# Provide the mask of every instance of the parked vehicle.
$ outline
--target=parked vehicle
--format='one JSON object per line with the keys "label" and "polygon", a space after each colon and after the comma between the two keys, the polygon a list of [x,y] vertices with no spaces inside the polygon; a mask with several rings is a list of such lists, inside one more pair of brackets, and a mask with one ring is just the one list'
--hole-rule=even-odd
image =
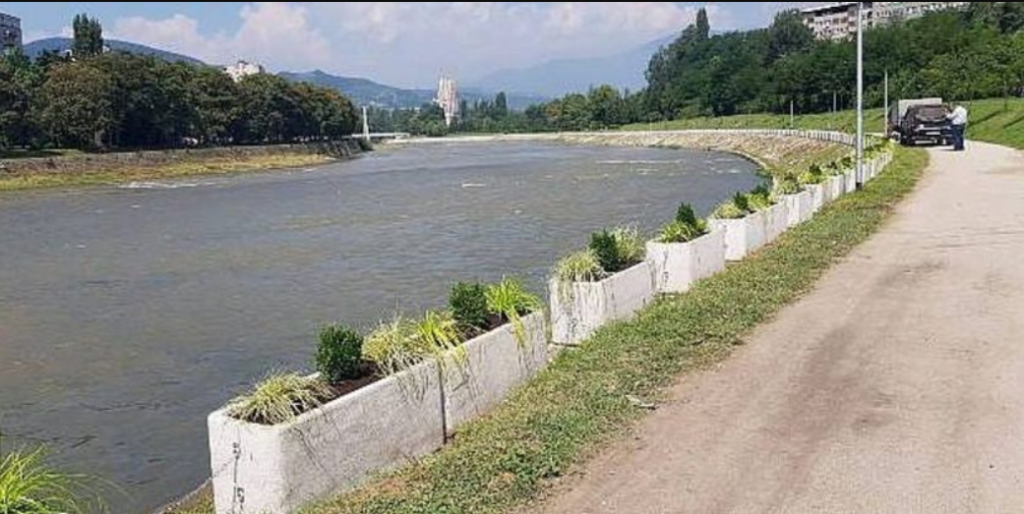
{"label": "parked vehicle", "polygon": [[934,144],[946,144],[951,140],[952,128],[947,116],[949,111],[940,98],[927,98],[921,99],[901,100],[892,105],[888,114],[887,124],[889,136],[905,145],[915,145],[922,141]]}

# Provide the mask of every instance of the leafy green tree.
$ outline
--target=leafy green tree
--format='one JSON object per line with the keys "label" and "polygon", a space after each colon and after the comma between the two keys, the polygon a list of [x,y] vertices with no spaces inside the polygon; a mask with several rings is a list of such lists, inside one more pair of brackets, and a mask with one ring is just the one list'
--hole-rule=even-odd
{"label": "leafy green tree", "polygon": [[771,63],[791,53],[804,52],[814,44],[814,34],[803,22],[799,11],[789,10],[778,13],[769,29],[769,40],[767,61]]}
{"label": "leafy green tree", "polygon": [[72,25],[74,35],[72,49],[73,55],[77,58],[85,58],[101,54],[103,51],[104,46],[102,34],[102,27],[99,21],[84,14],[79,14],[74,17]]}
{"label": "leafy green tree", "polygon": [[112,79],[103,71],[86,63],[77,62],[55,65],[50,68],[40,95],[40,118],[45,131],[57,146],[87,149],[103,148],[114,119],[112,99],[115,90]]}
{"label": "leafy green tree", "polygon": [[710,36],[710,25],[706,9],[702,7],[698,11],[694,25],[695,29],[695,37],[696,41],[706,41]]}
{"label": "leafy green tree", "polygon": [[492,115],[494,118],[501,119],[507,117],[509,111],[508,107],[506,94],[503,91],[496,94],[494,102]]}

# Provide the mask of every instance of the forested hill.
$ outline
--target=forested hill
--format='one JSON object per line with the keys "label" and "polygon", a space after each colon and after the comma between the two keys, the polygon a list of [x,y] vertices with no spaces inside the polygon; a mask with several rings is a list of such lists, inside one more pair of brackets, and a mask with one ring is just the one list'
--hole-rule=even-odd
{"label": "forested hill", "polygon": [[[649,83],[642,102],[646,116],[660,119],[759,112],[788,112],[791,99],[798,112],[824,112],[832,109],[834,92],[842,106],[851,104],[855,85],[855,46],[853,41],[836,42],[816,41],[795,11],[780,13],[768,29],[710,36],[706,19],[687,28],[673,43],[660,50],[650,61],[647,77]],[[972,2],[968,10],[940,12],[899,24],[868,30],[865,34],[865,61],[866,99],[869,105],[881,105],[884,71],[889,71],[891,92],[896,97],[938,96],[959,100],[1000,96],[1019,92],[1024,76],[1024,6],[1015,2]]]}

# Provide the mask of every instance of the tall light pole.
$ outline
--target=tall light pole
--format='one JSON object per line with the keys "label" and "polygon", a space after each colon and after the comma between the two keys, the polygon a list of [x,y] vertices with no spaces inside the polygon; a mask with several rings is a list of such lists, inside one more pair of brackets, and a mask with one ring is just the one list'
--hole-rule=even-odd
{"label": "tall light pole", "polygon": [[883,125],[883,138],[888,140],[889,136],[888,118],[889,120],[889,76],[888,71],[886,68],[884,78],[884,102]]}
{"label": "tall light pole", "polygon": [[864,54],[863,41],[864,21],[863,16],[864,2],[857,2],[857,9],[857,119],[856,162],[856,181],[858,186],[863,185],[863,168],[864,134],[863,97],[863,89],[864,85],[863,76],[863,60]]}

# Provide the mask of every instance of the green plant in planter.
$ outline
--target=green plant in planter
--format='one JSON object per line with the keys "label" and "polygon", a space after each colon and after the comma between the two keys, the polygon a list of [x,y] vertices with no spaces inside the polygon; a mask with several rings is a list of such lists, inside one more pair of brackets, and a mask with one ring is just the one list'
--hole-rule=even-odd
{"label": "green plant in planter", "polygon": [[417,346],[421,346],[431,355],[436,355],[455,348],[462,343],[457,324],[451,312],[445,311],[427,311],[415,324],[416,338],[420,340]]}
{"label": "green plant in planter", "polygon": [[293,373],[280,373],[270,375],[259,383],[252,391],[234,398],[228,405],[228,415],[234,418],[253,423],[272,425],[287,422],[300,414],[314,409],[320,406],[331,397],[332,393],[327,384],[316,378],[306,377]]}
{"label": "green plant in planter", "polygon": [[802,185],[810,185],[822,183],[825,179],[822,169],[818,164],[814,164],[807,170],[800,174],[797,178],[798,183]]}
{"label": "green plant in planter", "polygon": [[681,203],[676,212],[675,221],[695,227],[703,220],[698,219],[691,205],[687,203]]}
{"label": "green plant in planter", "polygon": [[506,277],[499,283],[488,287],[485,294],[488,311],[499,316],[502,320],[510,323],[517,341],[521,346],[525,344],[526,336],[525,327],[522,321],[522,316],[529,314],[542,308],[543,304],[539,298],[525,290],[519,281]]}
{"label": "green plant in planter", "polygon": [[776,180],[774,186],[772,194],[777,198],[786,195],[800,194],[801,188],[797,178],[788,175],[780,179]]}
{"label": "green plant in planter", "polygon": [[79,514],[87,512],[99,512],[107,510],[98,499],[89,499],[96,495],[88,490],[85,476],[64,473],[51,469],[45,462],[46,450],[40,447],[32,451],[16,450],[5,454],[0,452],[0,514]]}
{"label": "green plant in planter", "polygon": [[319,335],[319,344],[315,360],[317,369],[322,379],[331,384],[336,384],[346,380],[359,378],[361,370],[363,337],[355,331],[341,325],[333,324],[322,327]]}
{"label": "green plant in planter", "polygon": [[660,230],[657,241],[663,243],[685,243],[697,238],[707,233],[706,221],[697,218],[691,206],[684,203],[677,210],[677,214],[675,219]]}
{"label": "green plant in planter", "polygon": [[771,207],[773,203],[769,189],[764,185],[759,185],[759,186],[746,195],[749,208],[753,211],[765,210]]}
{"label": "green plant in planter", "polygon": [[563,258],[557,263],[553,274],[557,281],[564,284],[569,284],[573,282],[589,282],[598,281],[604,278],[606,274],[599,261],[596,254],[593,250],[588,249],[573,253]]}
{"label": "green plant in planter", "polygon": [[748,197],[742,193],[737,193],[729,200],[719,205],[712,214],[712,217],[718,219],[739,219],[744,217],[752,212],[749,204]]}
{"label": "green plant in planter", "polygon": [[610,273],[621,271],[643,260],[645,248],[643,243],[636,230],[628,228],[617,228],[610,231],[606,230],[592,234],[590,248],[594,253],[604,271]]}
{"label": "green plant in planter", "polygon": [[382,323],[366,337],[363,347],[363,352],[366,359],[374,363],[380,372],[386,375],[394,374],[412,367],[422,361],[433,353],[431,349],[424,345],[418,335],[417,323],[397,315],[390,321]]}
{"label": "green plant in planter", "polygon": [[453,287],[449,297],[449,305],[459,329],[466,337],[489,328],[487,301],[485,296],[486,288],[483,284],[460,282]]}

